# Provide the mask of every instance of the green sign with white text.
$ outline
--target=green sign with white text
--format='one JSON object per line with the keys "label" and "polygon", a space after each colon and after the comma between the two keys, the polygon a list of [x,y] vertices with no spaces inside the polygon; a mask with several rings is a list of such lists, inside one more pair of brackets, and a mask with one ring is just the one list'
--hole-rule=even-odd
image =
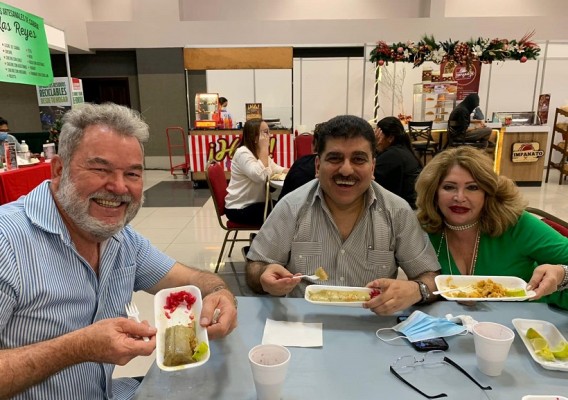
{"label": "green sign with white text", "polygon": [[53,73],[51,65],[50,54],[44,26],[43,19],[8,5],[0,2],[0,81],[45,86],[50,85],[53,80]]}

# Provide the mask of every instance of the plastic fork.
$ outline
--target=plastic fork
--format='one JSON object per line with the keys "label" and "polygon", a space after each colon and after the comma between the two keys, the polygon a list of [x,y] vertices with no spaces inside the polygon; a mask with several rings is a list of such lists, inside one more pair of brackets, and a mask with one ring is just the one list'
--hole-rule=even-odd
{"label": "plastic fork", "polygon": [[325,281],[328,280],[328,276],[324,269],[322,267],[318,267],[313,275],[303,275],[297,276],[302,279],[305,278],[313,280],[321,280]]}
{"label": "plastic fork", "polygon": [[305,279],[303,278],[314,280],[319,280],[320,278],[319,276],[315,275],[299,275],[301,276],[296,276],[293,278],[298,278]]}
{"label": "plastic fork", "polygon": [[473,288],[475,286],[472,284],[466,286],[448,289],[440,290],[432,292],[434,293],[432,294],[437,295],[449,292],[456,291],[463,291],[468,290]]}
{"label": "plastic fork", "polygon": [[[132,301],[125,305],[127,315],[129,319],[133,320],[140,323],[141,322],[139,318],[139,311],[136,305],[133,301]],[[147,342],[149,341],[149,337],[143,337],[143,341]]]}

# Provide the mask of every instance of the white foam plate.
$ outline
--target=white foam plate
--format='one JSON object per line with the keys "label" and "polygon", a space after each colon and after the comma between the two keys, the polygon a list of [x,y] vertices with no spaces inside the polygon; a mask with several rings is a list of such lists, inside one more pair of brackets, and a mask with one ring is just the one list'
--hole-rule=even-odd
{"label": "white foam plate", "polygon": [[529,299],[537,294],[533,291],[526,291],[527,282],[520,278],[511,276],[488,276],[466,275],[439,275],[435,277],[435,282],[438,290],[443,290],[452,288],[448,284],[448,279],[451,278],[450,284],[460,287],[463,287],[474,284],[482,280],[490,279],[496,283],[503,285],[507,289],[525,289],[527,295],[516,297],[510,297],[492,298],[488,297],[482,298],[475,298],[453,297],[449,296],[450,293],[442,293],[441,296],[448,300],[459,301],[521,301]]}
{"label": "white foam plate", "polygon": [[568,400],[568,398],[564,397],[565,396],[545,395],[525,395],[527,396],[523,396],[521,400]]}
{"label": "white foam plate", "polygon": [[556,327],[555,325],[549,322],[541,320],[536,320],[516,318],[511,321],[534,361],[541,365],[543,368],[551,370],[568,371],[568,360],[560,361],[561,360],[549,361],[544,360],[537,356],[528,338],[526,338],[526,332],[531,327],[536,330],[548,341],[550,348],[553,348],[559,345],[562,341],[566,341],[564,337]]}
{"label": "white foam plate", "polygon": [[359,291],[365,293],[371,293],[372,289],[368,288],[360,287],[346,287],[340,286],[318,285],[308,285],[305,291],[305,300],[313,304],[322,305],[334,306],[351,307],[362,307],[364,302],[359,301],[347,302],[348,301],[340,302],[316,301],[310,299],[309,296],[311,294],[323,290],[348,291]]}
{"label": "white foam plate", "polygon": [[[178,287],[165,289],[158,292],[154,298],[155,326],[157,330],[156,339],[156,361],[159,368],[165,371],[176,371],[189,368],[194,368],[202,365],[207,362],[210,357],[210,351],[198,362],[171,367],[163,365],[165,344],[165,332],[168,327],[181,324],[185,325],[189,324],[192,320],[195,321],[196,333],[198,343],[205,342],[209,348],[209,342],[206,329],[200,326],[199,321],[202,308],[202,298],[200,289],[191,285]],[[181,305],[172,313],[164,309],[167,297],[171,294],[180,291],[185,291],[196,297],[196,301],[188,311],[185,303]]]}

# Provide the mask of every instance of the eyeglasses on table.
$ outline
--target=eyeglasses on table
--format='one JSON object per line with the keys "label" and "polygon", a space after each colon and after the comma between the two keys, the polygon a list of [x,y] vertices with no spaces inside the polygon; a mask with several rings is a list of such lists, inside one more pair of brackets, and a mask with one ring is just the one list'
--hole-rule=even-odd
{"label": "eyeglasses on table", "polygon": [[433,350],[425,353],[424,357],[417,357],[414,355],[406,355],[399,357],[396,361],[391,364],[390,369],[391,373],[395,375],[400,380],[417,392],[429,399],[435,399],[444,397],[448,397],[446,393],[442,393],[435,395],[429,395],[420,390],[402,377],[401,373],[407,372],[413,370],[416,366],[433,367],[448,364],[454,367],[463,374],[470,380],[483,390],[492,390],[491,386],[483,386],[478,382],[468,373],[456,363],[447,357],[445,356],[445,352],[441,350]]}

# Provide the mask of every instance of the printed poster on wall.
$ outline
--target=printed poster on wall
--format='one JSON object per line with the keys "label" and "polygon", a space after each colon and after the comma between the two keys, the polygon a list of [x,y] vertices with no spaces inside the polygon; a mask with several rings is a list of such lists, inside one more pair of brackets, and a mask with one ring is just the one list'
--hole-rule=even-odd
{"label": "printed poster on wall", "polygon": [[246,110],[246,121],[253,119],[262,119],[262,103],[247,103],[245,104]]}
{"label": "printed poster on wall", "polygon": [[82,82],[79,78],[71,78],[72,84],[70,88],[69,83],[69,79],[66,77],[56,77],[51,85],[47,86],[37,86],[36,89],[40,114],[40,118],[43,130],[49,131],[59,122],[64,114],[73,107],[84,102]]}
{"label": "printed poster on wall", "polygon": [[547,124],[548,118],[549,109],[550,101],[550,94],[541,94],[539,97],[537,112],[540,124]]}
{"label": "printed poster on wall", "polygon": [[0,2],[0,81],[36,85],[48,85],[52,83],[53,77],[49,49],[43,19],[6,4]]}
{"label": "printed poster on wall", "polygon": [[481,68],[481,61],[476,61],[471,64],[469,70],[466,65],[456,65],[453,63],[444,63],[440,64],[441,72],[441,77],[451,73],[452,75],[452,80],[457,82],[458,86],[457,95],[457,100],[458,102],[462,100],[471,93],[478,93],[479,89]]}

